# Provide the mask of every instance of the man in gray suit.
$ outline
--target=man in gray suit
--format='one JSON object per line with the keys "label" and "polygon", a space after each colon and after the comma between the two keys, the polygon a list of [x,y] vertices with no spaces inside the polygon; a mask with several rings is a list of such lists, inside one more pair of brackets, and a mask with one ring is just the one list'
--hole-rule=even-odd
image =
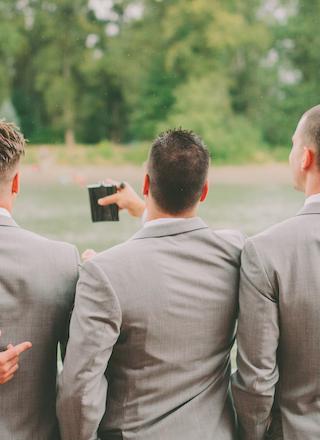
{"label": "man in gray suit", "polygon": [[241,262],[240,300],[238,335],[238,370],[233,379],[233,392],[239,423],[239,438],[243,440],[258,440],[263,439],[273,411],[274,422],[279,425],[282,421],[283,435],[280,428],[273,438],[283,438],[287,440],[319,440],[320,434],[320,269],[320,105],[303,114],[292,139],[293,145],[289,160],[293,177],[293,188],[306,193],[305,205],[295,217],[285,221],[248,240],[242,253]]}
{"label": "man in gray suit", "polygon": [[209,152],[200,139],[190,132],[179,130],[160,135],[153,144],[149,154],[143,190],[148,211],[147,221],[143,229],[126,242],[110,249],[84,262],[81,270],[70,328],[70,336],[58,395],[57,408],[62,438],[68,440],[108,439],[171,440],[231,440],[236,438],[235,416],[229,389],[230,367],[230,350],[234,342],[236,320],[240,253],[246,237],[238,231],[211,231],[196,214],[199,203],[205,199],[208,189]]}
{"label": "man in gray suit", "polygon": [[[0,347],[2,362],[8,365],[12,345],[25,340],[32,342],[32,348],[23,354],[23,358],[13,380],[5,382],[0,388],[0,440],[60,440],[58,424],[55,412],[57,361],[57,343],[63,339],[68,321],[69,313],[73,303],[78,272],[79,259],[77,249],[70,244],[51,241],[19,227],[11,217],[12,208],[19,189],[19,171],[20,157],[24,152],[24,140],[22,134],[15,130],[13,125],[0,122],[0,265],[1,269],[0,284],[0,327],[2,331]],[[16,362],[12,362],[15,369]]]}

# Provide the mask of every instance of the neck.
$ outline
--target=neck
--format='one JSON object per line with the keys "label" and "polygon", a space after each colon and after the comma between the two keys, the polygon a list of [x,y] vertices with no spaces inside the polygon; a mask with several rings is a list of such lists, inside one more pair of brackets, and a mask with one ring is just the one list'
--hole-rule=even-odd
{"label": "neck", "polygon": [[0,207],[6,209],[11,215],[12,213],[12,204],[8,203],[8,201],[1,199],[0,200]]}
{"label": "neck", "polygon": [[156,219],[165,218],[184,218],[182,219],[192,218],[196,216],[197,215],[190,215],[184,214],[176,215],[172,215],[165,213],[152,214],[151,212],[150,215],[148,210],[148,212],[147,221],[156,220]]}
{"label": "neck", "polygon": [[317,173],[309,174],[306,180],[305,195],[306,198],[310,197],[312,195],[319,194],[320,192],[320,175],[317,171]]}
{"label": "neck", "polygon": [[198,205],[194,207],[194,208],[187,211],[185,211],[177,215],[166,212],[163,211],[156,207],[154,203],[147,203],[147,208],[148,212],[147,221],[155,220],[161,218],[183,218],[185,219],[195,217],[197,213],[197,209]]}

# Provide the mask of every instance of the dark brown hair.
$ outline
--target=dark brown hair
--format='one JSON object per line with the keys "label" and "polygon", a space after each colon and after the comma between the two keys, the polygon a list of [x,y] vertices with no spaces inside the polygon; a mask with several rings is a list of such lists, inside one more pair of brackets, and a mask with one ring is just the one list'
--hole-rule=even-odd
{"label": "dark brown hair", "polygon": [[2,177],[6,176],[8,171],[13,169],[24,153],[25,140],[22,134],[18,130],[14,123],[5,123],[3,118],[0,121],[0,176]]}
{"label": "dark brown hair", "polygon": [[179,129],[160,134],[154,142],[149,153],[147,166],[149,178],[150,191],[153,198],[158,207],[164,212],[173,215],[178,215],[191,208],[200,200],[207,178],[210,161],[209,151],[200,138],[191,131],[188,131]]}

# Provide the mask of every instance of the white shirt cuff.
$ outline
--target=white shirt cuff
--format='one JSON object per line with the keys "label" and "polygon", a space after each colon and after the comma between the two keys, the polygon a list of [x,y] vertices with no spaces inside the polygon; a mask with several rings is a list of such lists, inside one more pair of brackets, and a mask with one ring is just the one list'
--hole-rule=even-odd
{"label": "white shirt cuff", "polygon": [[147,217],[148,213],[147,209],[145,209],[141,218],[142,226],[144,226],[147,220]]}

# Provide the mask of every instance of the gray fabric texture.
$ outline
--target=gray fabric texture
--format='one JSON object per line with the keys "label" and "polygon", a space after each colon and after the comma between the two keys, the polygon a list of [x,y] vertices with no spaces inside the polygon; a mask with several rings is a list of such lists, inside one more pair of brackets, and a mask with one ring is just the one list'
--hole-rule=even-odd
{"label": "gray fabric texture", "polygon": [[232,389],[239,420],[239,438],[246,440],[262,440],[274,402],[275,390],[283,427],[283,439],[288,440],[318,440],[320,436],[320,376],[319,372],[320,344],[320,203],[312,203],[303,207],[297,215],[248,240],[242,253],[239,302],[238,347],[238,370],[232,378]]}
{"label": "gray fabric texture", "polygon": [[94,257],[83,264],[80,274],[63,373],[60,381],[57,407],[62,439],[67,440],[88,440],[96,438],[98,427],[103,433],[103,438],[115,438],[113,432],[124,439],[155,440],[235,440],[235,416],[229,387],[230,369],[230,350],[233,345],[238,304],[238,290],[240,255],[246,237],[239,231],[211,231],[198,217],[162,225],[155,225],[140,231],[129,240]]}
{"label": "gray fabric texture", "polygon": [[14,345],[24,341],[30,341],[33,347],[20,355],[19,368],[12,380],[0,387],[0,440],[60,440],[57,420],[55,412],[56,386],[57,344],[65,334],[69,313],[73,303],[78,272],[79,257],[77,249],[70,244],[51,241],[21,228],[10,217],[0,216],[0,327],[2,334],[0,341],[0,350],[3,351],[10,342]]}

